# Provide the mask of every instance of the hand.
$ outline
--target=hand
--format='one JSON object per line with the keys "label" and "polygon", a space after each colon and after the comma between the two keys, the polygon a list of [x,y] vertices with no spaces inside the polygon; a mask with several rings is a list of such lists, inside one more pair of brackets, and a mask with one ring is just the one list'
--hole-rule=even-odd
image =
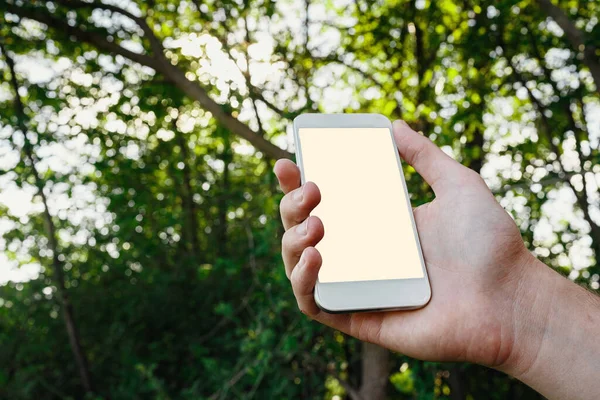
{"label": "hand", "polygon": [[427,306],[420,310],[332,315],[320,310],[314,302],[313,291],[322,259],[315,246],[327,231],[318,216],[308,216],[321,199],[318,187],[311,181],[300,187],[300,173],[296,165],[288,160],[278,160],[274,170],[285,194],[280,206],[285,232],[282,242],[282,253],[287,275],[290,279],[300,310],[314,319],[353,336],[420,359],[443,361],[468,361],[501,368],[514,353],[516,336],[523,328],[517,315],[526,311],[515,308],[531,280],[525,280],[535,268],[535,259],[526,249],[514,221],[497,202],[480,176],[452,159],[425,137],[415,132],[402,121],[394,122],[394,135],[401,157],[417,171],[434,190],[436,199],[415,209],[414,214],[432,289],[432,299]]}

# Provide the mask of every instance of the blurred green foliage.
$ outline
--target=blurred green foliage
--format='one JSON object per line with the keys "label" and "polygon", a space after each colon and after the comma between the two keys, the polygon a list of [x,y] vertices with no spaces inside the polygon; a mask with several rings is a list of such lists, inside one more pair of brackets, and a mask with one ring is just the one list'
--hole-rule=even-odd
{"label": "blurred green foliage", "polygon": [[[343,398],[361,385],[361,346],[357,341],[310,321],[299,313],[280,260],[281,229],[277,208],[281,195],[271,172],[276,154],[255,151],[228,120],[235,119],[255,132],[255,142],[265,139],[282,144],[294,116],[304,112],[375,112],[407,120],[464,164],[482,173],[521,229],[527,245],[541,260],[597,290],[600,241],[598,205],[599,160],[598,93],[581,49],[573,47],[541,4],[530,0],[493,2],[442,0],[351,2],[126,1],[105,3],[61,0],[20,2],[9,0],[0,3],[1,80],[0,85],[0,190],[34,194],[35,207],[22,217],[0,204],[0,248],[11,265],[41,264],[40,276],[26,282],[9,282],[0,288],[0,399],[116,399]],[[395,353],[389,361],[387,395],[390,399],[467,399],[541,398],[530,389],[501,373],[475,365],[420,362]],[[599,2],[568,0],[559,4],[591,47],[600,45]],[[66,327],[64,297],[68,299],[93,388],[86,390]],[[409,166],[405,171],[414,206],[432,200],[433,193]],[[570,210],[561,221],[552,221],[552,203],[565,196]],[[7,57],[13,58],[23,113],[14,105],[15,92]],[[200,87],[219,107],[209,113],[206,100],[189,94]],[[541,222],[552,226],[549,238],[534,233]],[[49,224],[56,228],[57,246],[51,247]],[[41,200],[35,182],[41,182],[49,201]],[[40,78],[36,65],[53,73]],[[28,145],[35,151],[31,160],[25,156]],[[43,217],[46,206],[52,221]],[[128,18],[117,7],[132,12]]]}

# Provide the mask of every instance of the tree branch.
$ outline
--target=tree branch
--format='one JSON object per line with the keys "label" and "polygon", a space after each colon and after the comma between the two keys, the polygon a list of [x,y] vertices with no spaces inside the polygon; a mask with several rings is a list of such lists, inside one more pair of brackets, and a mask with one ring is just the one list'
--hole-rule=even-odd
{"label": "tree branch", "polygon": [[154,32],[143,17],[139,17],[126,10],[114,5],[102,3],[95,0],[89,3],[77,0],[54,0],[59,3],[69,7],[72,9],[93,8],[108,10],[115,13],[118,13],[134,21],[142,30],[146,38],[150,41],[151,47],[155,53],[155,57],[158,53],[162,53],[164,49],[160,40],[156,37]]}
{"label": "tree branch", "polygon": [[160,63],[153,57],[128,50],[118,45],[117,43],[109,41],[103,36],[93,32],[89,32],[79,28],[70,26],[68,23],[53,17],[48,13],[39,12],[30,8],[17,6],[8,3],[0,4],[0,8],[24,18],[27,18],[44,24],[51,28],[68,36],[72,36],[82,41],[93,45],[102,50],[114,55],[120,55],[132,61],[149,67],[158,71],[160,68]]}
{"label": "tree branch", "polygon": [[221,397],[221,392],[226,392],[232,387],[250,371],[250,369],[257,365],[260,360],[257,358],[250,364],[244,366],[236,373],[217,391],[207,398],[210,400],[215,400]]}
{"label": "tree branch", "polygon": [[[340,384],[344,388],[351,400],[365,400],[358,390],[351,385],[346,379],[342,378],[334,366],[331,366],[317,358],[312,355],[305,353],[303,357],[309,368],[318,372],[327,373],[334,377]],[[387,374],[385,378],[387,381]]]}
{"label": "tree branch", "polygon": [[372,75],[367,72],[363,71],[362,69],[357,66],[347,63],[342,60],[330,55],[331,56],[326,56],[322,57],[318,56],[313,56],[313,60],[318,61],[323,61],[329,63],[336,63],[342,65],[351,70],[358,73],[365,79],[370,81],[378,87],[379,89],[384,90],[384,84],[377,79]]}
{"label": "tree branch", "polygon": [[[265,133],[262,121],[260,117],[256,103],[256,95],[253,93],[252,88],[250,70],[250,57],[246,47],[244,52],[244,56],[246,63],[246,70],[245,72],[235,63],[238,68],[243,75],[245,80],[246,86],[250,93],[250,98],[257,122],[258,127],[258,131],[264,138]],[[244,18],[245,40],[248,45],[251,41],[250,32],[248,26],[248,20],[247,15]],[[229,56],[232,57],[231,52],[228,51]]]}
{"label": "tree branch", "polygon": [[351,386],[349,382],[342,378],[341,377],[334,368],[329,368],[328,371],[340,384],[348,394],[351,399],[354,400],[364,400],[363,396],[353,387]]}
{"label": "tree branch", "polygon": [[[261,89],[256,87],[251,84],[248,71],[243,71],[237,64],[232,54],[232,48],[228,44],[226,39],[221,37],[215,30],[209,29],[210,35],[214,37],[222,46],[230,60],[233,61],[237,68],[244,77],[246,82],[246,84],[250,97],[254,97],[255,100],[259,100],[265,104],[270,109],[283,118],[292,120],[302,112],[303,110],[293,112],[285,111],[266,99],[261,92]],[[249,69],[249,59],[246,55],[246,62]]]}
{"label": "tree branch", "polygon": [[252,130],[246,125],[226,111],[224,106],[215,102],[203,88],[197,83],[189,80],[182,71],[165,58],[163,53],[153,55],[154,57],[137,53],[127,50],[115,43],[109,41],[102,36],[85,30],[81,27],[72,27],[66,23],[45,13],[39,12],[26,7],[21,7],[5,3],[0,5],[0,9],[4,9],[16,15],[38,21],[43,23],[59,32],[64,32],[111,54],[117,54],[145,66],[149,67],[162,74],[187,95],[196,101],[227,129],[250,142],[256,148],[272,158],[293,158],[293,154],[275,145]]}
{"label": "tree branch", "polygon": [[498,189],[492,191],[494,195],[505,195],[509,191],[517,189],[530,189],[531,186],[535,184],[539,184],[543,187],[557,183],[561,182],[566,183],[572,177],[576,175],[583,175],[583,172],[564,172],[556,176],[552,176],[544,178],[537,182],[531,181],[520,181],[515,183],[511,183],[503,185]]}

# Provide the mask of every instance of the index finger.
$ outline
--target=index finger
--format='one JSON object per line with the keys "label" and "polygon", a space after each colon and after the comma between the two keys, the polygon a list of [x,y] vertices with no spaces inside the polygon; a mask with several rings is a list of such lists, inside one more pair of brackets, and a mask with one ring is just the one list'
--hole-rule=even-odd
{"label": "index finger", "polygon": [[282,191],[286,194],[295,189],[299,187],[301,183],[300,171],[298,167],[291,160],[285,159],[281,159],[276,162],[274,167],[274,171],[279,181]]}

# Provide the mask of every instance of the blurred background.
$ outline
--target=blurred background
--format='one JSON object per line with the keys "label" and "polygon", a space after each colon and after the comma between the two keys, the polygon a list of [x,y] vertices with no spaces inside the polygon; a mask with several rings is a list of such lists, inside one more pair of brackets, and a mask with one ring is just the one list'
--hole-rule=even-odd
{"label": "blurred background", "polygon": [[[421,362],[365,344],[311,321],[299,313],[280,260],[279,190],[272,169],[275,159],[294,156],[290,121],[303,112],[374,112],[406,120],[459,161],[480,173],[520,228],[529,249],[545,263],[593,291],[599,289],[600,221],[600,29],[598,0],[505,0],[327,1],[111,0],[1,1],[0,12],[0,398],[5,399],[433,399],[533,399],[541,397],[517,381],[493,370],[469,364]],[[430,201],[434,193],[410,167],[404,168],[414,206]]]}

